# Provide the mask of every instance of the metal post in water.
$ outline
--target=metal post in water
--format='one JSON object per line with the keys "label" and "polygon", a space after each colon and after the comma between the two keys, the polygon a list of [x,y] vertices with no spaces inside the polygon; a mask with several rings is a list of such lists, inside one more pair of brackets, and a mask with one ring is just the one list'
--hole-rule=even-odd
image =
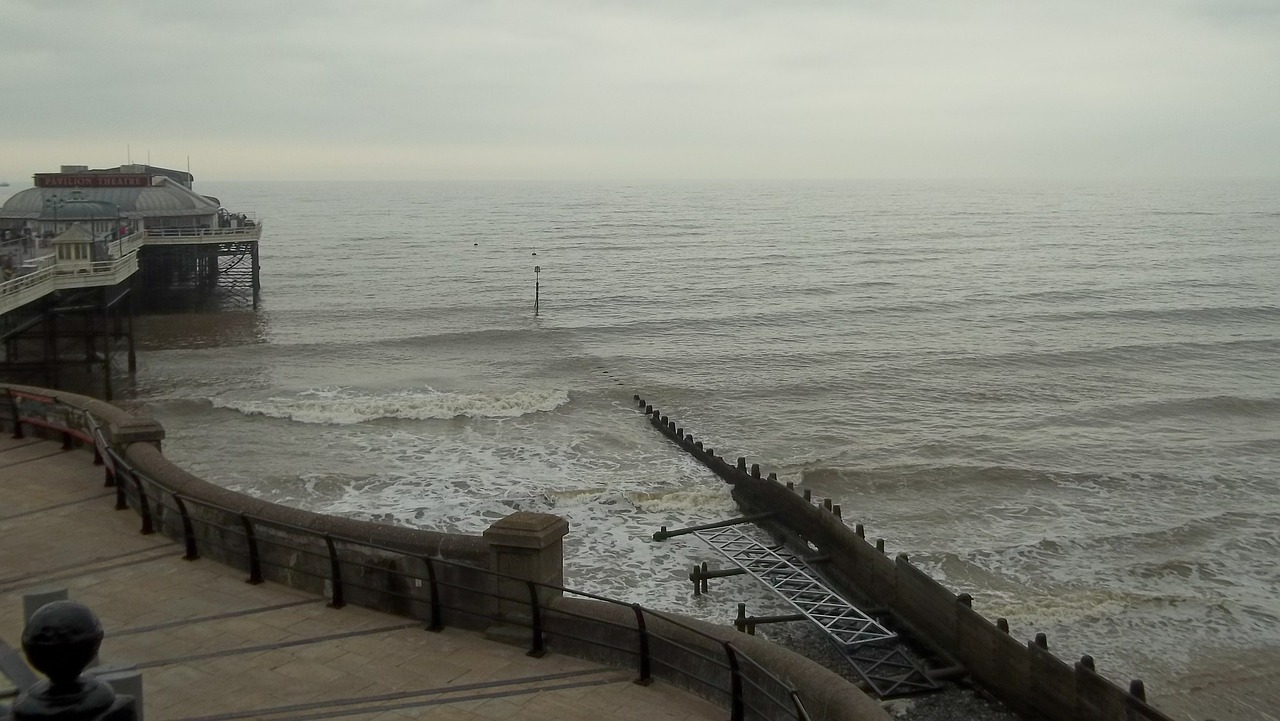
{"label": "metal post in water", "polygon": [[535,272],[535,301],[534,308],[535,318],[539,315],[540,272],[540,266],[535,266],[534,270]]}

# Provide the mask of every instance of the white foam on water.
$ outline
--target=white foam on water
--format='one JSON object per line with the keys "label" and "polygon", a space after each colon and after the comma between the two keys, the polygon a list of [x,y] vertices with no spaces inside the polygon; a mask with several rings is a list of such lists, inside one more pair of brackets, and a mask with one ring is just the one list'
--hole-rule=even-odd
{"label": "white foam on water", "polygon": [[274,396],[266,398],[241,398],[225,395],[213,397],[210,401],[215,407],[235,410],[246,415],[259,415],[290,420],[302,423],[348,425],[385,418],[410,420],[449,419],[459,417],[482,418],[505,418],[540,412],[549,412],[569,402],[568,392],[559,389],[519,390],[500,393],[471,393],[439,391],[432,388],[408,389],[379,393],[347,387],[306,390],[290,396]]}
{"label": "white foam on water", "polygon": [[[729,622],[735,616],[737,602],[752,599],[752,613],[781,612],[764,588],[744,578],[715,580],[711,594],[694,598],[688,574],[691,567],[706,560],[714,567],[724,565],[715,552],[691,535],[656,543],[651,536],[663,525],[674,528],[721,520],[739,514],[725,484],[683,453],[665,444],[638,417],[610,408],[589,409],[579,422],[568,426],[559,419],[525,417],[479,421],[460,426],[436,427],[433,435],[373,426],[352,437],[349,445],[330,451],[345,458],[344,472],[304,471],[293,478],[247,479],[226,483],[234,489],[317,512],[449,532],[478,534],[494,522],[516,511],[552,513],[568,519],[571,531],[565,540],[566,586],[660,610],[688,613],[710,621]],[[353,467],[368,467],[369,473],[351,472]]]}

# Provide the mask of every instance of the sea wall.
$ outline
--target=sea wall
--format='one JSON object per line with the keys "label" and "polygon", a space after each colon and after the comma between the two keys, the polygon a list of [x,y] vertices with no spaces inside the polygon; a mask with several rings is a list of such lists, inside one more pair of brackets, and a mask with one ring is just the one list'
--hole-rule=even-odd
{"label": "sea wall", "polygon": [[[10,401],[9,426],[15,410],[20,412],[25,431],[60,436],[65,446],[79,442],[94,444],[103,463],[107,483],[117,488],[118,508],[130,507],[142,514],[144,533],[158,532],[198,548],[197,554],[243,570],[255,581],[273,581],[333,598],[334,558],[343,583],[341,600],[388,612],[411,615],[429,602],[422,587],[404,587],[402,571],[418,571],[410,564],[425,565],[427,558],[448,561],[432,569],[441,575],[439,589],[441,609],[479,607],[483,599],[467,589],[486,587],[495,554],[483,537],[407,528],[326,515],[272,503],[207,482],[170,462],[161,452],[165,430],[153,420],[136,416],[104,402],[81,395],[26,386],[4,385]],[[490,622],[479,615],[453,613],[442,619],[444,624],[483,629]]]}
{"label": "sea wall", "polygon": [[209,558],[243,571],[251,582],[273,581],[326,596],[335,608],[350,603],[423,620],[429,631],[452,626],[488,631],[513,643],[528,643],[531,656],[553,650],[637,670],[639,683],[662,679],[730,709],[730,718],[804,721],[887,721],[888,715],[858,689],[816,663],[754,637],[678,615],[656,613],[638,606],[562,588],[561,537],[569,530],[565,520],[543,514],[517,513],[498,521],[480,536],[441,533],[324,515],[269,502],[210,483],[170,463],[162,453],[164,430],[159,423],[85,396],[29,386],[0,384],[0,427],[20,438],[27,434],[62,440],[65,449],[88,445],[104,471],[104,484],[116,489],[116,509],[137,512],[141,533],[162,533],[181,543],[188,559]]}
{"label": "sea wall", "polygon": [[778,482],[773,474],[763,478],[760,467],[741,458],[732,464],[636,394],[635,402],[656,429],[733,486],[731,493],[746,514],[770,513],[772,517],[759,523],[771,533],[799,547],[812,546],[807,555],[824,555],[823,576],[854,604],[883,610],[896,626],[944,664],[962,666],[971,679],[1022,716],[1050,721],[1171,721],[1168,716],[1146,703],[1143,682],[1134,680],[1126,691],[1098,674],[1089,655],[1074,664],[1065,663],[1048,651],[1048,640],[1042,633],[1024,644],[1011,636],[1004,618],[993,623],[974,610],[968,594],[956,595],[913,565],[907,555],[887,556],[882,540],[869,544],[860,524],[850,529],[841,516],[841,509],[828,500],[816,505],[806,492]]}

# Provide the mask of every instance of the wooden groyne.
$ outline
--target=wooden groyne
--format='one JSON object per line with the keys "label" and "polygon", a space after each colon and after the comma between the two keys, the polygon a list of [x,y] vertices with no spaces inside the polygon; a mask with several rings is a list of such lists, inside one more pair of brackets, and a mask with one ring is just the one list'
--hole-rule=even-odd
{"label": "wooden groyne", "polygon": [[1069,665],[1049,651],[1047,635],[1041,633],[1024,643],[1014,639],[1004,618],[992,622],[975,610],[970,594],[955,594],[912,564],[907,554],[886,555],[883,539],[868,543],[862,523],[851,528],[841,516],[841,508],[827,499],[815,504],[808,490],[779,482],[774,472],[762,477],[761,467],[739,456],[733,464],[637,394],[632,397],[653,427],[732,486],[732,496],[745,514],[771,514],[758,525],[808,554],[823,554],[822,575],[851,600],[881,609],[894,623],[947,665],[962,667],[972,681],[1024,717],[1049,721],[1173,721],[1167,715],[1147,703],[1143,681],[1133,680],[1125,690],[1099,674],[1091,655]]}

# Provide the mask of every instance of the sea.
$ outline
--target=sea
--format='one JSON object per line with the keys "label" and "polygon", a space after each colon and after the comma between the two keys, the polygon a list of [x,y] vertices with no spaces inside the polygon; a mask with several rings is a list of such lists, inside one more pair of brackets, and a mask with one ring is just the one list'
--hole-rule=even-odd
{"label": "sea", "polygon": [[494,182],[206,182],[195,188],[263,221],[261,306],[141,317],[139,367],[120,403],[153,415],[167,428],[166,456],[209,480],[284,504],[392,524],[475,534],[514,510],[553,513],[568,518],[567,586],[715,621],[784,609],[766,588],[746,577],[712,580],[709,594],[694,597],[688,568],[726,563],[693,536],[653,542],[652,532],[735,516],[727,486],[662,438],[635,408],[636,393],[729,459],[740,456],[834,504],[894,554],[902,552],[990,618],[1006,617],[1019,639],[1046,632],[1051,650],[1071,663],[1087,652],[1112,679],[1144,678],[1151,695],[1201,680],[1206,695],[1240,693],[1223,669],[1266,669],[1275,683],[1280,647],[1280,179],[1200,181]]}

